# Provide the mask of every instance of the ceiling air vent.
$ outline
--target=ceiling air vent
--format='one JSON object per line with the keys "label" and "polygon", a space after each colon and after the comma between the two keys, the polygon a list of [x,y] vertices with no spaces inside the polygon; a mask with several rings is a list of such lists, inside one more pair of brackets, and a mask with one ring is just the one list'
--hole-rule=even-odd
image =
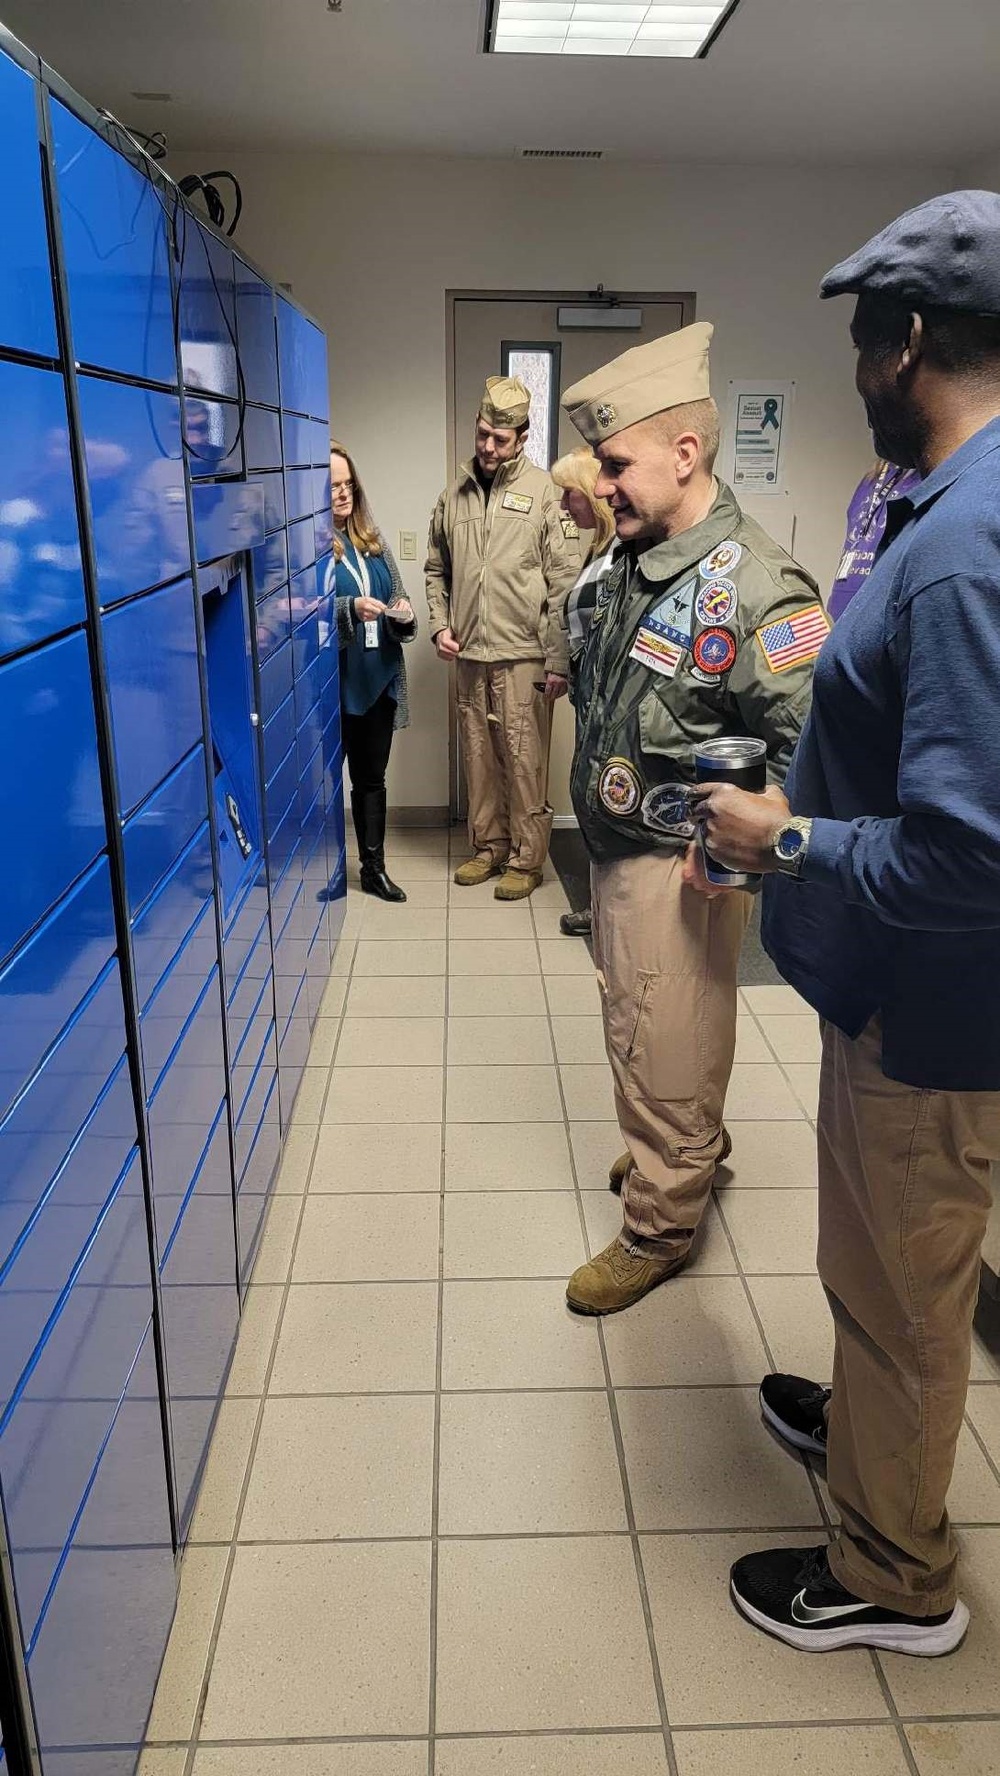
{"label": "ceiling air vent", "polygon": [[527,159],[596,160],[603,158],[604,150],[577,148],[554,148],[522,147],[515,150],[515,157]]}

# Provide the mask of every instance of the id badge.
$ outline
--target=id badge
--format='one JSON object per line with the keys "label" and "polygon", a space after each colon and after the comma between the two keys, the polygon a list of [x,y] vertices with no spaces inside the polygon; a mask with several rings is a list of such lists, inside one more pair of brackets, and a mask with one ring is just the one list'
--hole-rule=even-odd
{"label": "id badge", "polygon": [[365,621],[364,626],[364,646],[366,650],[378,649],[379,643],[379,625],[377,619]]}

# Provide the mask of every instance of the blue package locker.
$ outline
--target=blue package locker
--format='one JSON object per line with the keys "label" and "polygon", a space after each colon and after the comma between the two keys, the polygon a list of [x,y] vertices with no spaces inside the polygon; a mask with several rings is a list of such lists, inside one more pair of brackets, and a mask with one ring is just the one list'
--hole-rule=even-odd
{"label": "blue package locker", "polygon": [[0,1773],[10,1776],[133,1776],[176,1598],[176,1576],[276,1172],[346,901],[336,648],[332,626],[326,350],[321,330],[190,210],[167,179],[0,28],[0,160],[5,176],[5,231],[0,241],[0,662],[5,878],[0,924]]}

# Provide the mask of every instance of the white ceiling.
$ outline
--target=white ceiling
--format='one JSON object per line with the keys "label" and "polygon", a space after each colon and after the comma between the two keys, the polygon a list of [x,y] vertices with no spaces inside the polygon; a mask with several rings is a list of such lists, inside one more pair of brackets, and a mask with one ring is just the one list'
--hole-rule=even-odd
{"label": "white ceiling", "polygon": [[[918,163],[959,166],[1000,147],[995,87],[1000,59],[1000,5],[991,0],[743,0],[706,61],[489,56],[481,54],[485,0],[345,0],[339,16],[322,0],[0,0],[0,18],[92,101],[147,131],[165,128],[172,148],[320,147],[352,151],[508,156],[521,146],[598,147],[615,159],[812,164]],[[169,90],[171,104],[136,102],[133,90]]]}

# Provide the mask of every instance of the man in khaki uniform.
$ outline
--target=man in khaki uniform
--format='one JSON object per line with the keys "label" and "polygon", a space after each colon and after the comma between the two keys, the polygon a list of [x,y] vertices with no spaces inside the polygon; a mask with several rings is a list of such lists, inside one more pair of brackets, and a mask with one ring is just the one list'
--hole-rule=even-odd
{"label": "man in khaki uniform", "polygon": [[[694,747],[722,736],[753,736],[766,741],[769,779],[781,783],[809,706],[813,661],[829,628],[815,582],[740,509],[731,491],[713,478],[719,422],[709,383],[710,325],[698,324],[621,356],[565,393],[562,405],[602,462],[596,493],[610,500],[623,550],[595,612],[579,671],[576,744],[571,783],[574,805],[591,858],[594,946],[618,1118],[628,1151],[613,1170],[612,1185],[622,1184],[623,1230],[607,1249],[573,1274],[566,1295],[572,1309],[597,1315],[626,1308],[683,1267],[706,1206],[716,1165],[728,1150],[722,1114],[735,1050],[737,965],[752,898],[734,887],[707,899],[684,882],[685,852],[694,831],[684,789],[695,780]],[[650,792],[673,786],[673,811],[650,807]]]}
{"label": "man in khaki uniform", "polygon": [[440,659],[456,662],[458,719],[468,791],[468,827],[472,856],[455,873],[456,884],[473,886],[499,874],[496,899],[521,900],[540,884],[553,819],[546,792],[552,701],[565,693],[569,657],[564,618],[565,600],[579,570],[578,532],[560,513],[558,493],[549,477],[524,455],[531,395],[517,378],[490,377],[477,420],[474,456],[440,497],[431,520],[425,574],[431,633]]}

